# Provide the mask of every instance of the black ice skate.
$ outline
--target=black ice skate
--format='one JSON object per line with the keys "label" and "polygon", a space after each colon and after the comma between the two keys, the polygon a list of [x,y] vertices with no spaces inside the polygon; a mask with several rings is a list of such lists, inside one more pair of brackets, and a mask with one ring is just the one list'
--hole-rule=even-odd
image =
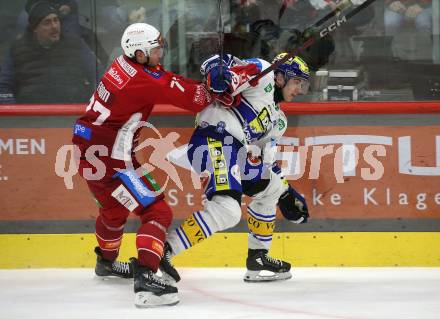
{"label": "black ice skate", "polygon": [[179,282],[181,278],[179,274],[171,262],[172,251],[171,247],[168,242],[165,242],[164,249],[164,255],[161,260],[160,263],[159,268],[162,273],[162,278],[164,281],[173,285],[178,282]]}
{"label": "black ice skate", "polygon": [[246,263],[247,271],[244,277],[244,282],[258,282],[269,281],[286,280],[291,278],[292,276],[290,272],[291,265],[289,263],[273,258],[268,255],[268,251],[263,249],[257,249],[255,250],[249,249],[248,256]]}
{"label": "black ice skate", "polygon": [[149,268],[140,266],[136,258],[132,258],[130,259],[134,272],[134,281],[135,303],[136,307],[148,307],[169,306],[177,304],[179,301],[177,293],[178,289],[173,286],[168,284],[155,274]]}
{"label": "black ice skate", "polygon": [[133,272],[131,264],[127,262],[114,261],[110,261],[103,258],[101,251],[99,247],[95,247],[95,252],[97,256],[97,260],[95,270],[96,275],[101,277],[105,277],[112,276],[123,278],[133,278]]}

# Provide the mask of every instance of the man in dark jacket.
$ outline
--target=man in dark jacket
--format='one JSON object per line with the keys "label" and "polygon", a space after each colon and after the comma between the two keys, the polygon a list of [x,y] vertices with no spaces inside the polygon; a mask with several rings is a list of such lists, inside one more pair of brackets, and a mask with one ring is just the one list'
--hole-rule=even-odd
{"label": "man in dark jacket", "polygon": [[61,34],[61,25],[57,10],[48,1],[41,1],[35,3],[29,10],[29,26],[25,36],[13,43],[5,59],[0,76],[0,103],[77,103],[87,101],[94,88],[97,75],[101,70],[94,55],[81,39],[70,35]]}

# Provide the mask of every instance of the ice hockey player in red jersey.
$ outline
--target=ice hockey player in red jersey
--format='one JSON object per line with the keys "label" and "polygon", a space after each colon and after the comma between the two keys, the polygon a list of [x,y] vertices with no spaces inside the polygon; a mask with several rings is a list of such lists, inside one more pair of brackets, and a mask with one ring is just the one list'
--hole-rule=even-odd
{"label": "ice hockey player in red jersey", "polygon": [[[127,27],[122,36],[121,43],[124,54],[116,59],[103,76],[86,109],[86,113],[75,122],[73,141],[81,150],[79,172],[85,179],[99,207],[99,215],[96,221],[96,236],[99,246],[95,248],[97,263],[95,271],[98,276],[115,276],[127,278],[134,277],[135,306],[146,307],[177,304],[178,300],[176,287],[168,284],[155,274],[162,258],[166,231],[172,221],[172,211],[164,200],[164,195],[158,192],[158,186],[151,174],[145,173],[135,157],[134,152],[142,125],[148,118],[155,104],[171,104],[197,113],[212,102],[212,97],[204,84],[177,75],[167,71],[159,64],[163,54],[163,39],[159,31],[152,26],[144,23],[136,23]],[[125,223],[130,212],[139,216],[141,224],[136,237],[136,244],[139,258],[132,258],[130,263],[117,261]]]}

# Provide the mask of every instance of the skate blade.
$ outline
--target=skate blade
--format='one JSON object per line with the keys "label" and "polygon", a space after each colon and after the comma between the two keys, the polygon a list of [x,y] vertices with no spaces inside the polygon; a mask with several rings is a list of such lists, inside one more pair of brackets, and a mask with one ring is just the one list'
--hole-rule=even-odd
{"label": "skate blade", "polygon": [[125,281],[129,282],[130,279],[133,280],[133,278],[125,278],[117,276],[108,276],[96,275],[95,273],[94,279],[98,281],[102,281],[121,282],[125,282]]}
{"label": "skate blade", "polygon": [[243,278],[245,282],[263,282],[278,281],[287,280],[293,277],[289,270],[288,272],[276,273],[267,270],[255,271],[248,270]]}
{"label": "skate blade", "polygon": [[179,300],[177,293],[167,294],[160,296],[155,295],[151,292],[139,292],[135,294],[135,306],[139,308],[146,308],[166,306],[172,306],[178,304]]}

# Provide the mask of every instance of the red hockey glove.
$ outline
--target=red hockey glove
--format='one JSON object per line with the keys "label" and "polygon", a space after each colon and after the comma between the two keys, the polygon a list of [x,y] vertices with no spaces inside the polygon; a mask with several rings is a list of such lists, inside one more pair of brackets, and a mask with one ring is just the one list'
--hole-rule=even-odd
{"label": "red hockey glove", "polygon": [[234,107],[240,104],[241,98],[241,96],[240,95],[232,96],[230,93],[226,92],[222,92],[224,93],[217,94],[213,94],[214,98],[221,103],[226,107]]}
{"label": "red hockey glove", "polygon": [[[252,63],[249,64],[244,66],[235,66],[230,69],[230,71],[232,75],[232,79],[230,87],[231,94],[233,92],[240,86],[244,83],[249,81],[249,80],[260,72],[256,64]],[[254,87],[258,84],[258,80],[256,83],[252,83]]]}

